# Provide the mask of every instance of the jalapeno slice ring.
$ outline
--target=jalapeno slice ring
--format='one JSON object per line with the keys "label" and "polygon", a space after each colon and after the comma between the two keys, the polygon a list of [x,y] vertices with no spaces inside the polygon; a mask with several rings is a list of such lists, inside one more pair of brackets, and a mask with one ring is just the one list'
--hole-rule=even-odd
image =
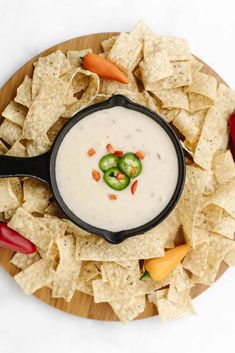
{"label": "jalapeno slice ring", "polygon": [[133,179],[137,177],[141,173],[142,169],[142,164],[139,158],[133,153],[129,152],[130,153],[126,153],[119,161],[119,166],[120,170],[130,178]]}
{"label": "jalapeno slice ring", "polygon": [[130,179],[126,174],[125,177],[120,180],[117,179],[118,174],[122,173],[121,172],[120,169],[116,167],[112,167],[105,172],[103,178],[107,185],[113,189],[118,191],[121,190],[125,189],[129,184],[130,183]]}
{"label": "jalapeno slice ring", "polygon": [[119,161],[120,158],[117,156],[113,154],[108,154],[101,158],[101,159],[99,163],[99,166],[102,171],[105,172],[109,169],[114,167],[118,167]]}

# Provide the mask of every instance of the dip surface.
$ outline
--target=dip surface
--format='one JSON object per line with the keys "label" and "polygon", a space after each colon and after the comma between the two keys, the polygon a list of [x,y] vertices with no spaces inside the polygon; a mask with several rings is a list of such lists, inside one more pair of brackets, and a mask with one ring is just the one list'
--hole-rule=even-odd
{"label": "dip surface", "polygon": [[[178,161],[174,146],[170,138],[161,126],[144,114],[121,107],[114,107],[109,109],[96,112],[84,118],[71,128],[59,147],[56,163],[56,180],[61,195],[70,210],[81,219],[91,225],[114,232],[141,226],[154,218],[164,209],[170,200],[175,190],[178,177]],[[98,167],[100,159],[107,153],[106,146],[110,142],[115,150],[121,150],[125,153],[129,152],[144,151],[145,157],[142,163],[143,168],[140,176],[130,182],[138,179],[138,186],[136,193],[132,195],[129,187],[121,191],[112,190],[103,180],[103,173]],[[101,177],[99,182],[94,181],[91,175],[93,169],[99,170]],[[87,151],[92,148],[97,152],[91,157],[87,156]],[[117,200],[112,201],[107,197],[111,194],[117,195]]]}

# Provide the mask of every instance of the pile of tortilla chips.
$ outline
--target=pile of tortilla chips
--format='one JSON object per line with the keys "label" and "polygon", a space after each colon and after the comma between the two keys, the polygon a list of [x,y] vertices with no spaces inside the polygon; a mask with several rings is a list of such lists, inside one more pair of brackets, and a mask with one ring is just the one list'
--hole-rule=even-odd
{"label": "pile of tortilla chips", "polygon": [[[0,180],[0,210],[2,220],[35,244],[38,251],[32,255],[15,254],[11,262],[21,270],[15,277],[16,281],[28,295],[45,286],[51,288],[53,297],[70,301],[77,290],[94,296],[94,303],[108,302],[121,321],[126,322],[133,319],[145,310],[147,299],[156,305],[162,322],[194,313],[190,295],[191,289],[198,283],[211,285],[215,280],[222,261],[235,266],[235,167],[232,155],[227,147],[229,137],[228,116],[235,108],[235,92],[223,84],[218,84],[216,78],[203,71],[203,64],[191,55],[187,41],[181,38],[155,35],[144,22],[139,22],[131,33],[122,33],[101,43],[104,53],[100,54],[115,64],[128,75],[129,83],[125,84],[100,79],[97,75],[84,69],[82,65],[82,57],[93,49],[78,50],[65,53],[57,51],[35,62],[32,78],[26,76],[19,87],[15,98],[2,113],[3,120],[0,127],[0,153],[23,157],[41,154],[50,148],[58,132],[70,117],[88,105],[102,101],[115,94],[122,94],[158,113],[174,127],[191,158],[187,160],[187,175],[185,189],[177,207],[163,223],[145,234],[131,238],[118,245],[111,245],[100,237],[86,233],[67,220],[62,219],[47,185],[36,180],[13,178]],[[181,264],[163,281],[141,280],[140,260],[164,255],[164,249],[171,248],[178,242],[181,233],[181,242],[187,241],[191,245],[191,249]]]}

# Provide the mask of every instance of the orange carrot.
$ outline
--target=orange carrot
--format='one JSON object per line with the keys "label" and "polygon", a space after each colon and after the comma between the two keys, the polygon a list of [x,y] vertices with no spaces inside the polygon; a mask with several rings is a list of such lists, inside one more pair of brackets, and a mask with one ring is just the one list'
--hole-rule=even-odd
{"label": "orange carrot", "polygon": [[101,56],[91,53],[89,53],[84,56],[83,61],[83,65],[86,69],[95,73],[99,76],[104,79],[117,81],[121,83],[127,84],[128,83],[128,79],[126,75],[115,65],[106,59]]}
{"label": "orange carrot", "polygon": [[145,271],[141,278],[142,279],[152,278],[152,279],[156,281],[160,281],[167,277],[176,267],[182,260],[186,255],[190,247],[189,244],[184,244],[171,249],[166,251],[164,256],[162,257],[155,258],[151,259],[148,259],[144,261],[144,269]]}

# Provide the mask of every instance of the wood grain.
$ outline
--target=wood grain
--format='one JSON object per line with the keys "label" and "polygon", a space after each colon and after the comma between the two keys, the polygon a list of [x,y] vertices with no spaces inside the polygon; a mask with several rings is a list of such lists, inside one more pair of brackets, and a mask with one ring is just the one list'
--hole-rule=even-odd
{"label": "wood grain", "polygon": [[[101,52],[100,42],[105,39],[106,39],[118,33],[99,33],[75,38],[59,44],[48,49],[36,56],[17,71],[6,83],[0,90],[0,112],[2,112],[8,103],[15,97],[17,88],[22,82],[27,73],[31,78],[33,69],[33,63],[37,60],[38,56],[42,56],[47,55],[58,49],[66,53],[69,50],[76,50],[88,48],[92,48],[94,52],[98,53]],[[40,289],[34,295],[41,300],[50,305],[65,312],[82,317],[99,320],[115,321],[118,318],[107,303],[98,304],[94,304],[93,297],[90,296],[77,291],[70,303],[66,303],[63,299],[53,299],[51,296],[51,290],[47,288]],[[14,252],[1,248],[0,249],[0,265],[13,277],[19,270],[9,262]],[[147,303],[145,311],[136,318],[140,319],[156,315],[157,313],[156,309],[153,304]],[[209,66],[204,63],[203,71],[215,76],[219,82],[225,83],[223,79],[214,71]],[[195,297],[202,293],[208,287],[203,285],[198,285],[192,289],[192,296]],[[217,278],[219,278],[225,271],[229,267],[224,263],[222,263]]]}

